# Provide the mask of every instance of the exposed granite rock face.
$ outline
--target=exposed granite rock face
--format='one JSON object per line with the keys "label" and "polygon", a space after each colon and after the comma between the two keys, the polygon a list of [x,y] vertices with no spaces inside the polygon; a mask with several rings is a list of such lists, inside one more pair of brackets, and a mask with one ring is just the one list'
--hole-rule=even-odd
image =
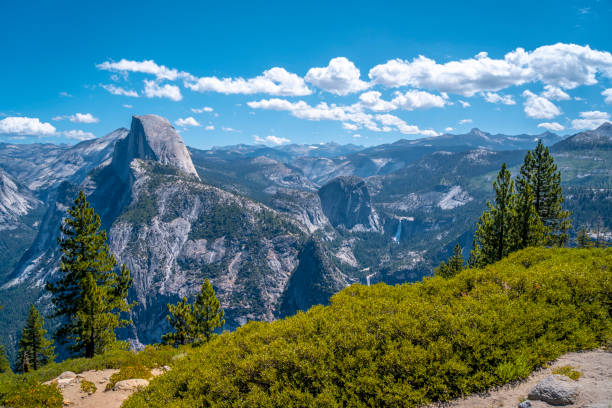
{"label": "exposed granite rock face", "polygon": [[529,391],[528,398],[531,400],[540,400],[552,405],[559,406],[569,405],[574,403],[579,393],[579,389],[574,381],[562,375],[552,375],[547,377],[536,385],[533,389]]}
{"label": "exposed granite rock face", "polygon": [[335,228],[341,225],[350,230],[354,228],[361,230],[378,230],[379,226],[378,217],[372,206],[369,193],[364,180],[358,177],[352,176],[342,176],[336,178],[325,185],[318,192],[321,201],[321,205],[324,213]]}
{"label": "exposed granite rock face", "polygon": [[333,265],[317,242],[311,239],[303,245],[298,256],[298,266],[291,276],[281,300],[280,311],[280,316],[289,316],[300,310],[304,311],[317,304],[327,304],[330,297],[348,285],[348,281],[341,271]]}
{"label": "exposed granite rock face", "polygon": [[19,185],[7,174],[0,168],[0,230],[11,229],[19,222],[19,218],[42,204],[39,200],[35,198],[34,194],[26,188]]}
{"label": "exposed granite rock face", "polygon": [[129,174],[129,166],[133,159],[153,160],[161,164],[174,168],[187,175],[198,176],[186,147],[182,139],[166,119],[156,115],[144,115],[142,116],[133,116],[130,132],[125,138],[116,143],[112,163],[113,167],[122,180],[126,180]]}

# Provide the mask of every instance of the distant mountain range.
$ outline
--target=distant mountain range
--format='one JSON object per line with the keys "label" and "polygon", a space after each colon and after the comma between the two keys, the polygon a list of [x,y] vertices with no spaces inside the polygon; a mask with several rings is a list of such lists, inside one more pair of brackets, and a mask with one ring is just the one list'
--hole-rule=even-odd
{"label": "distant mountain range", "polygon": [[563,177],[567,205],[574,213],[574,225],[600,224],[612,228],[612,125],[607,123],[594,130],[563,138],[548,132],[538,135],[494,135],[474,129],[467,134],[408,140],[366,148],[354,145],[288,145],[276,147],[237,145],[203,150],[187,147],[168,121],[156,115],[134,116],[130,130],[121,128],[104,137],[69,146],[46,144],[0,144],[0,279],[0,297],[11,306],[0,315],[0,332],[11,350],[22,319],[18,312],[32,300],[45,310],[49,298],[41,295],[44,282],[57,276],[59,254],[56,241],[62,217],[78,191],[84,189],[107,230],[112,253],[131,270],[135,282],[129,297],[139,303],[131,314],[135,324],[121,334],[136,345],[156,342],[165,328],[165,305],[184,295],[192,297],[205,277],[211,279],[226,312],[227,328],[234,328],[250,320],[271,320],[326,301],[331,294],[352,283],[379,282],[398,283],[422,279],[459,241],[468,253],[475,223],[491,193],[491,181],[504,161],[516,173],[526,152],[540,139],[550,146]]}

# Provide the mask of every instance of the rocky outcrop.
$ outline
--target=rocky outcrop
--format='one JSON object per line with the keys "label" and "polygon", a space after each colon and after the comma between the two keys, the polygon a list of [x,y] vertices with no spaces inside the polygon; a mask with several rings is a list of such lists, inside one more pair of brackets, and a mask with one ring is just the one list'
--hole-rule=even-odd
{"label": "rocky outcrop", "polygon": [[612,150],[612,123],[606,122],[595,129],[578,133],[556,144],[552,148],[553,152],[572,150],[589,150],[591,149]]}
{"label": "rocky outcrop", "polygon": [[42,204],[28,189],[17,184],[10,176],[0,169],[0,230],[10,229],[14,228],[20,217],[27,214],[32,210]]}
{"label": "rocky outcrop", "polygon": [[540,400],[552,405],[559,406],[569,405],[574,403],[578,397],[579,391],[577,384],[572,380],[562,375],[551,375],[541,381],[529,392],[528,397],[531,400]]}
{"label": "rocky outcrop", "polygon": [[321,205],[324,213],[334,227],[343,226],[350,230],[355,228],[361,230],[377,230],[379,227],[378,217],[372,206],[368,189],[363,179],[353,176],[344,176],[336,178],[319,189],[318,194],[321,201]]}
{"label": "rocky outcrop", "polygon": [[127,180],[130,172],[130,165],[134,159],[150,160],[175,169],[186,175],[198,176],[188,151],[181,137],[166,119],[156,115],[144,115],[142,116],[133,116],[130,131],[126,138],[119,141],[115,146],[112,162],[113,167],[122,180]]}

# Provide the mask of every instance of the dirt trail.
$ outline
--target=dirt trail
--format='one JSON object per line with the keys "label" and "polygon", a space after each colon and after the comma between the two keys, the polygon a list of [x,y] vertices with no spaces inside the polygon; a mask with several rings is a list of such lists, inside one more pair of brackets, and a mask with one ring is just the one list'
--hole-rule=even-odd
{"label": "dirt trail", "polygon": [[[612,407],[612,352],[601,350],[595,350],[586,352],[569,353],[562,356],[547,368],[533,373],[529,378],[519,384],[507,385],[484,396],[473,395],[466,398],[452,401],[448,404],[440,405],[433,405],[432,407],[441,406],[452,408],[494,408],[503,407],[507,408],[518,407],[518,404],[526,398],[530,390],[540,381],[552,374],[554,368],[570,365],[583,374],[576,383],[579,387],[580,393],[575,404],[564,406],[570,408],[579,408],[590,407],[603,408]],[[532,408],[549,408],[552,406],[542,401],[530,401]]]}

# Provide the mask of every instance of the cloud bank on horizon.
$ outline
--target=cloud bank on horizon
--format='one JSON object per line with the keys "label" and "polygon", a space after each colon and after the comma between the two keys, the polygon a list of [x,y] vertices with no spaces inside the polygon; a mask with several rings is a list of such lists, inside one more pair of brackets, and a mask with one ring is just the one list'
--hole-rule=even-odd
{"label": "cloud bank on horizon", "polygon": [[[612,55],[609,51],[593,49],[588,45],[557,43],[528,50],[517,48],[508,52],[501,58],[493,58],[483,51],[472,57],[440,62],[423,55],[408,59],[395,58],[371,67],[363,74],[354,62],[343,56],[332,58],[326,66],[311,67],[302,75],[276,65],[251,78],[204,76],[159,64],[153,60],[109,60],[98,63],[94,68],[109,73],[109,83],[98,84],[100,88],[125,102],[133,98],[164,99],[174,102],[183,102],[187,93],[231,95],[244,97],[243,105],[251,109],[251,115],[261,111],[272,111],[306,121],[339,121],[338,129],[351,132],[399,133],[403,135],[436,136],[453,128],[440,122],[440,129],[424,127],[400,117],[400,113],[444,108],[455,105],[468,112],[475,101],[481,100],[498,109],[520,105],[526,118],[537,120],[537,127],[555,132],[592,129],[611,119],[609,113],[596,109],[586,109],[580,98],[571,94],[579,87],[601,87],[599,103],[612,104]],[[17,138],[26,135],[45,137],[60,135],[77,140],[94,138],[93,133],[80,130],[57,131],[54,126],[37,118],[25,116],[8,116],[0,121],[0,134],[10,134]],[[56,116],[52,120],[84,124],[98,123],[99,119],[91,113],[76,113]],[[214,130],[216,126],[204,124],[193,116],[174,118],[175,125],[180,129],[195,128]],[[274,145],[292,142],[286,137],[253,135],[253,142]],[[189,107],[192,114],[217,114],[212,107]],[[573,104],[581,107],[573,115],[560,121],[565,109]],[[472,119],[461,119],[458,124],[472,123]],[[347,103],[335,103],[339,97]]]}

